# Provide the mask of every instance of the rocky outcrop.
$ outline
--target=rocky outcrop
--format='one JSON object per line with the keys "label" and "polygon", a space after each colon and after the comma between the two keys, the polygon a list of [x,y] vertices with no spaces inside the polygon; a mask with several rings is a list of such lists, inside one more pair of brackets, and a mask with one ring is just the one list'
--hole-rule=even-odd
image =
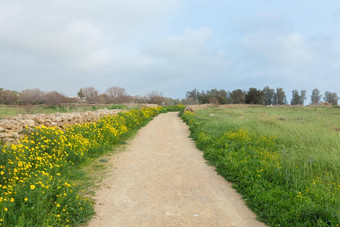
{"label": "rocky outcrop", "polygon": [[30,130],[35,127],[43,125],[49,127],[55,126],[61,128],[63,128],[69,125],[80,124],[86,122],[91,122],[96,121],[100,118],[106,116],[115,115],[124,110],[115,110],[99,109],[101,110],[93,111],[82,112],[66,113],[44,114],[31,114],[19,115],[12,117],[7,117],[0,121],[0,140],[6,142],[12,143],[18,141],[24,130]]}

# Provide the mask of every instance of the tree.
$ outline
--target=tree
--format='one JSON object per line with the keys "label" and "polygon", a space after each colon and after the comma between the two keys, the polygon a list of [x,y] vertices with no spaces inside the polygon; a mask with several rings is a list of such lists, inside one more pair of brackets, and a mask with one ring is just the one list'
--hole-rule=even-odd
{"label": "tree", "polygon": [[264,95],[263,91],[259,90],[255,88],[249,88],[249,89],[246,95],[245,96],[245,100],[246,104],[261,104],[263,99]]}
{"label": "tree", "polygon": [[300,104],[303,105],[304,105],[304,101],[306,100],[306,90],[301,90],[300,93]]}
{"label": "tree", "polygon": [[324,101],[330,103],[332,103],[332,105],[338,105],[338,102],[339,98],[336,92],[334,92],[326,91],[324,95]]}
{"label": "tree", "polygon": [[283,88],[276,88],[276,91],[274,95],[273,102],[274,105],[286,105],[287,103],[286,96],[284,91]]}
{"label": "tree", "polygon": [[292,93],[291,105],[304,105],[304,101],[306,100],[306,90],[301,90],[300,93],[296,90],[293,90]]}
{"label": "tree", "polygon": [[263,90],[264,100],[264,104],[267,105],[273,105],[274,103],[274,93],[275,95],[274,89],[270,89],[269,86],[265,86]]}
{"label": "tree", "polygon": [[43,99],[44,93],[38,89],[26,89],[20,92],[19,100],[22,104],[27,105],[38,104],[43,103]]}
{"label": "tree", "polygon": [[292,93],[291,105],[298,105],[300,101],[298,100],[300,100],[299,93],[297,90],[293,90]]}
{"label": "tree", "polygon": [[0,104],[12,105],[17,103],[18,99],[18,93],[14,91],[0,89]]}
{"label": "tree", "polygon": [[210,99],[210,98],[203,89],[202,91],[198,93],[198,99],[200,104],[204,104],[209,103]]}
{"label": "tree", "polygon": [[157,91],[153,91],[151,92],[147,95],[148,101],[148,103],[153,104],[155,104],[162,105],[166,100],[162,93]]}
{"label": "tree", "polygon": [[80,99],[82,99],[86,96],[85,95],[82,90],[83,89],[80,89],[77,94]]}
{"label": "tree", "polygon": [[321,99],[322,95],[320,95],[320,91],[319,90],[315,88],[312,92],[311,99],[311,104],[320,104]]}
{"label": "tree", "polygon": [[65,96],[60,93],[56,91],[52,91],[50,92],[49,92],[45,95],[44,100],[45,104],[51,107],[60,106],[61,103],[65,102],[66,98]]}
{"label": "tree", "polygon": [[196,89],[191,90],[193,91],[187,91],[186,94],[186,98],[190,103],[192,99],[192,104],[199,104],[199,98],[198,100],[199,95],[199,91]]}
{"label": "tree", "polygon": [[138,103],[147,103],[148,101],[148,97],[146,96],[141,96],[137,95],[133,97],[133,102]]}
{"label": "tree", "polygon": [[93,87],[86,87],[81,89],[83,94],[86,99],[86,101],[90,104],[94,104],[99,102],[99,95],[97,90]]}
{"label": "tree", "polygon": [[105,93],[109,97],[110,103],[123,103],[127,101],[128,96],[125,90],[125,88],[117,87],[118,86],[113,86],[109,88],[108,88]]}
{"label": "tree", "polygon": [[246,92],[240,89],[239,89],[232,91],[230,95],[231,103],[236,104],[244,104],[245,102],[245,98]]}
{"label": "tree", "polygon": [[220,104],[226,104],[228,101],[227,92],[223,89],[218,90],[216,89],[212,89],[209,91],[207,91],[206,95],[207,95],[209,99],[209,103]]}

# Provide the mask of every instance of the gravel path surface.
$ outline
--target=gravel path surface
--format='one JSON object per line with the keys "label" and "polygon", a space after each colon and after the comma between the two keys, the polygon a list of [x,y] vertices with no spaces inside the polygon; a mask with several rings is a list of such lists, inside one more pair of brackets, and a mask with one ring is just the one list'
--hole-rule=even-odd
{"label": "gravel path surface", "polygon": [[239,195],[224,178],[216,174],[214,167],[208,166],[202,156],[202,152],[197,150],[192,140],[188,138],[189,134],[188,128],[177,115],[177,113],[166,113],[158,116],[146,126],[140,130],[136,136],[127,147],[126,151],[113,156],[111,160],[115,168],[110,170],[110,174],[103,180],[101,187],[96,193],[96,216],[90,221],[89,226],[221,226],[235,226],[239,227],[260,226],[266,226],[255,219],[255,215],[245,206]]}

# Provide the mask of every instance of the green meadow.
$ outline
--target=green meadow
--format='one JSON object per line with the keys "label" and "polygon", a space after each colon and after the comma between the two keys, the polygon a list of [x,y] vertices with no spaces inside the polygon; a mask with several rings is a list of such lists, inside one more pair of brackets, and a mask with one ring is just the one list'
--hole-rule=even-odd
{"label": "green meadow", "polygon": [[183,120],[189,125],[192,136],[196,142],[198,148],[204,152],[204,156],[210,164],[215,165],[218,172],[228,180],[234,183],[234,187],[241,193],[248,206],[258,215],[259,219],[272,226],[339,226],[340,220],[340,108],[318,107],[264,107],[213,108],[201,109],[193,113],[185,112],[182,116]]}

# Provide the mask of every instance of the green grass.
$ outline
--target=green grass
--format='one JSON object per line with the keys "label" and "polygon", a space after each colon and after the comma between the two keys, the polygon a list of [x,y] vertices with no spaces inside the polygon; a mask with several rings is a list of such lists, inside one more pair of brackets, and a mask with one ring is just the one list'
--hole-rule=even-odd
{"label": "green grass", "polygon": [[339,226],[340,216],[340,108],[327,108],[291,107],[287,108],[265,107],[241,107],[239,108],[215,108],[201,109],[194,114],[185,113],[182,117],[188,124],[199,149],[204,150],[204,155],[211,163],[217,167],[217,171],[227,179],[234,182],[234,187],[243,195],[246,202],[252,210],[256,212],[261,220],[272,226]]}

